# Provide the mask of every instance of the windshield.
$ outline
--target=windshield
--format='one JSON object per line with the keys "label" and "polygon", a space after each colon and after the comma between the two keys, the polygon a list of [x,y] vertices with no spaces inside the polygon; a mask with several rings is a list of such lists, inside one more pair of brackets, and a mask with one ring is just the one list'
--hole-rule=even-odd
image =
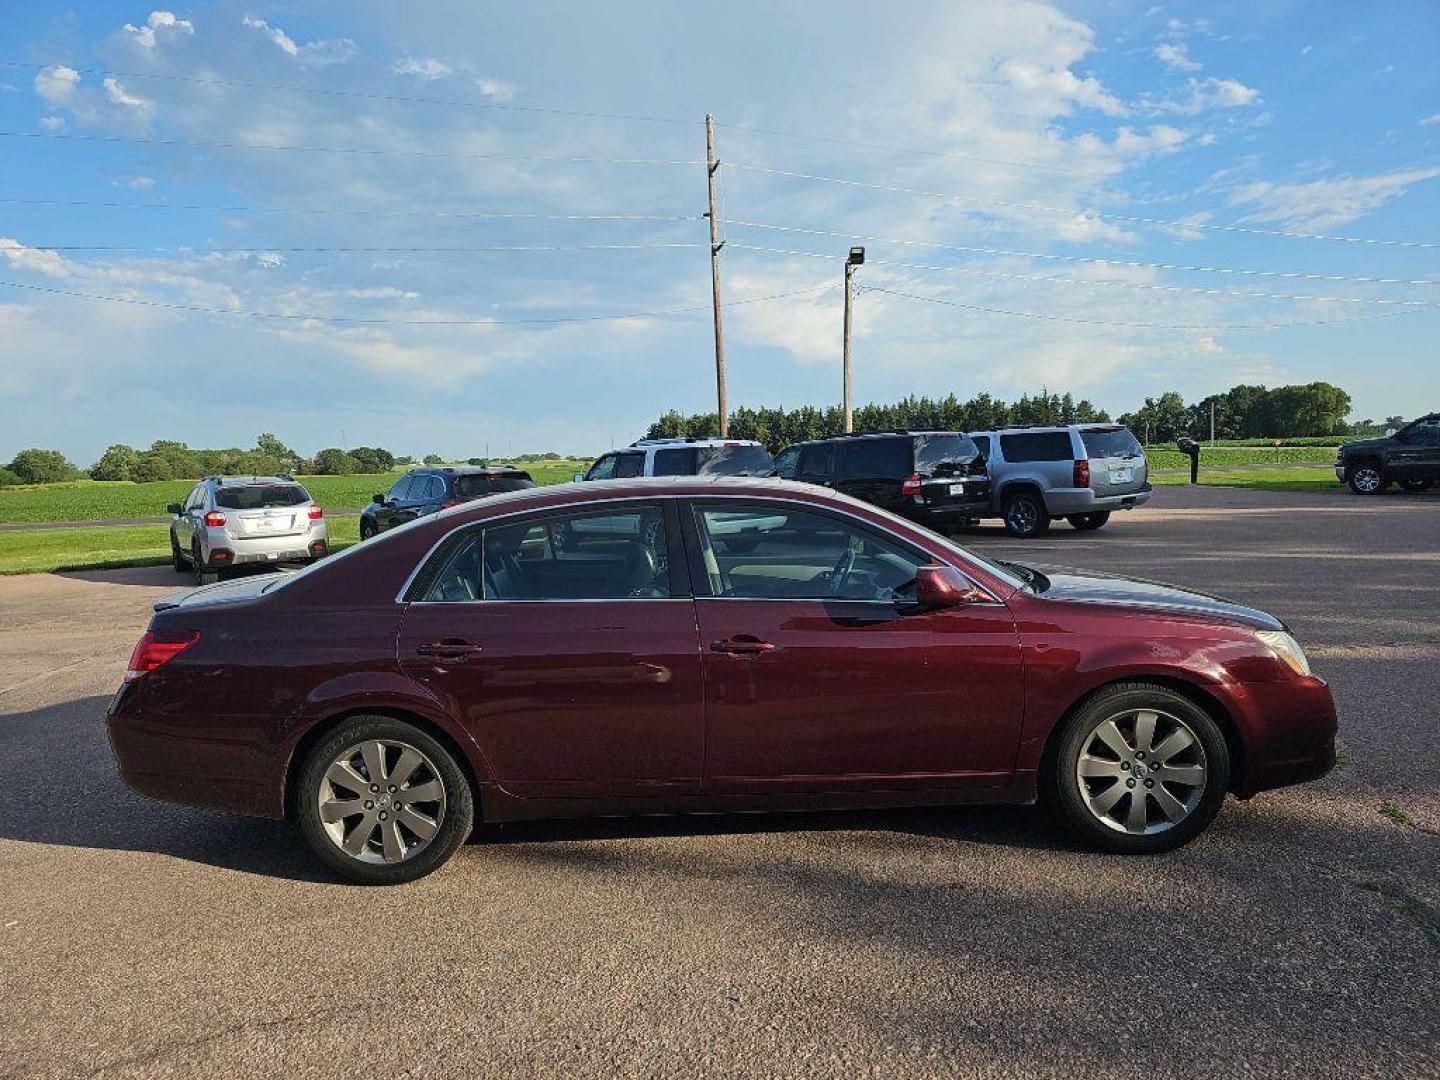
{"label": "windshield", "polygon": [[1119,427],[1107,429],[1081,430],[1080,434],[1089,458],[1107,458],[1111,457],[1126,458],[1142,456],[1143,452],[1141,445],[1128,428]]}
{"label": "windshield", "polygon": [[930,474],[956,471],[959,466],[971,463],[979,454],[977,446],[966,434],[939,434],[921,437],[917,441],[915,461],[917,473]]}
{"label": "windshield", "polygon": [[304,488],[297,484],[276,484],[258,485],[228,486],[218,489],[216,493],[216,505],[221,508],[239,510],[300,506],[310,502],[310,497]]}
{"label": "windshield", "polygon": [[698,448],[697,475],[743,476],[770,476],[774,470],[774,462],[770,454],[760,446],[748,445],[708,447]]}

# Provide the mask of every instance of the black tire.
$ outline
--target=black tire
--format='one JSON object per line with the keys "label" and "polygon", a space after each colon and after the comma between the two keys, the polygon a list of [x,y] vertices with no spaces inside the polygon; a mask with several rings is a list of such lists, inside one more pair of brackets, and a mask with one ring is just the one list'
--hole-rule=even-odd
{"label": "black tire", "polygon": [[192,543],[190,561],[193,572],[195,586],[200,586],[212,584],[220,580],[220,574],[218,570],[207,567],[203,561],[198,543]]}
{"label": "black tire", "polygon": [[1380,495],[1390,484],[1380,465],[1373,462],[1363,461],[1350,466],[1347,472],[1347,482],[1354,493],[1362,495]]}
{"label": "black tire", "polygon": [[376,526],[371,522],[366,519],[362,518],[359,528],[359,538],[361,542],[371,539],[377,534]]}
{"label": "black tire", "polygon": [[1101,511],[1067,516],[1067,520],[1074,529],[1082,531],[1091,531],[1099,529],[1107,523],[1111,516],[1109,511]]}
{"label": "black tire", "polygon": [[189,572],[191,568],[180,548],[173,530],[170,531],[170,542],[172,554],[172,567],[178,573],[184,573]]}
{"label": "black tire", "polygon": [[[1187,843],[1207,827],[1221,809],[1229,785],[1230,767],[1227,743],[1214,718],[1188,698],[1164,686],[1131,681],[1104,688],[1081,705],[1063,723],[1060,741],[1042,781],[1042,796],[1062,822],[1090,846],[1118,854],[1150,854],[1171,850]],[[1188,792],[1189,813],[1173,824],[1166,825],[1160,804],[1152,794],[1145,798],[1144,814],[1162,829],[1152,832],[1128,832],[1121,823],[1105,824],[1091,808],[1090,799],[1103,796],[1110,789],[1104,776],[1085,783],[1097,785],[1086,795],[1077,772],[1081,755],[1099,728],[1111,720],[1117,721],[1117,730],[1124,731],[1127,715],[1142,711],[1157,712],[1156,735],[1163,723],[1167,731],[1176,729],[1169,721],[1176,720],[1198,740],[1167,759],[1172,762],[1189,757],[1188,769],[1198,762],[1203,768],[1204,782],[1188,788],[1162,786],[1176,803],[1175,791]],[[1126,784],[1113,807],[1129,809],[1137,786],[1134,779],[1115,779],[1115,785]],[[1119,767],[1146,771],[1144,761]],[[1155,780],[1143,781],[1144,788],[1153,788]],[[1165,742],[1162,737],[1153,747],[1157,749]]]}
{"label": "black tire", "polygon": [[[473,831],[475,815],[474,795],[467,776],[448,749],[424,731],[408,723],[387,716],[353,716],[314,747],[302,765],[289,814],[318,858],[340,876],[363,885],[393,885],[415,880],[438,870],[467,840]],[[320,816],[320,804],[326,771],[347,749],[376,740],[412,747],[425,757],[443,787],[444,801],[437,832],[419,851],[394,862],[364,861],[343,851],[332,838]],[[365,845],[370,857],[382,854]],[[418,842],[418,834],[408,834]]]}
{"label": "black tire", "polygon": [[1008,533],[1018,538],[1033,538],[1044,534],[1050,528],[1050,518],[1042,498],[1037,492],[1026,489],[1007,494],[1003,502],[1002,515]]}
{"label": "black tire", "polygon": [[1418,493],[1427,490],[1432,486],[1430,480],[1419,478],[1406,478],[1399,482],[1403,490],[1409,493]]}

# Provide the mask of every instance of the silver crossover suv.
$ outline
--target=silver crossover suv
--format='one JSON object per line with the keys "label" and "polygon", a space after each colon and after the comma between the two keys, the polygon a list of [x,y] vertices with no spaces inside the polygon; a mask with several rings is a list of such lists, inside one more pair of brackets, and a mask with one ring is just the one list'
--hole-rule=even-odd
{"label": "silver crossover suv", "polygon": [[1016,537],[1032,537],[1045,533],[1053,519],[1065,518],[1075,529],[1092,530],[1104,526],[1113,511],[1133,508],[1147,502],[1152,492],[1144,450],[1127,427],[1114,424],[1082,424],[1064,426],[1015,428],[969,433],[987,460],[992,496],[992,516],[1002,516],[1008,531]]}
{"label": "silver crossover suv", "polygon": [[303,486],[288,476],[211,477],[199,481],[182,504],[170,504],[168,511],[173,517],[170,529],[173,566],[179,572],[193,572],[197,585],[217,581],[223,572],[235,566],[258,563],[272,564],[316,561],[328,553],[328,532],[323,509],[316,504]]}

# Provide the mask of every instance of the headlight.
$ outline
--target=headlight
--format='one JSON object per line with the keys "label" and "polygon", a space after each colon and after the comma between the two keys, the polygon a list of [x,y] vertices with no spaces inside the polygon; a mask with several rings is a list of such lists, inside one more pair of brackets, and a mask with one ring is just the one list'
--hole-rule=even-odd
{"label": "headlight", "polygon": [[1309,676],[1311,672],[1308,660],[1299,644],[1289,633],[1282,631],[1256,631],[1257,638],[1279,658],[1300,676]]}

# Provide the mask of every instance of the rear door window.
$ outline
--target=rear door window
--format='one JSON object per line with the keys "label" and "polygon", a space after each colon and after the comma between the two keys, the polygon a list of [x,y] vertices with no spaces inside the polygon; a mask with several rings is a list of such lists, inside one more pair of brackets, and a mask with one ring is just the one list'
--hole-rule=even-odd
{"label": "rear door window", "polygon": [[415,478],[414,474],[407,474],[399,479],[391,488],[387,494],[388,500],[396,502],[402,502],[407,500],[412,482]]}
{"label": "rear door window", "polygon": [[988,458],[991,452],[991,441],[990,436],[986,435],[973,436],[972,440],[980,453]]}
{"label": "rear door window", "polygon": [[226,509],[242,510],[300,506],[310,501],[308,493],[298,484],[228,486],[218,489],[216,495],[216,506]]}
{"label": "rear door window", "polygon": [[1126,458],[1140,456],[1143,452],[1141,445],[1128,428],[1120,427],[1111,429],[1081,430],[1080,435],[1089,458]]}
{"label": "rear door window", "polygon": [[692,447],[680,447],[659,450],[655,452],[653,476],[683,476],[694,475],[696,471],[696,450]]}
{"label": "rear door window", "polygon": [[800,454],[800,447],[792,447],[782,451],[774,460],[774,471],[775,475],[785,479],[793,479],[797,471],[797,465]]}
{"label": "rear door window", "polygon": [[638,477],[644,475],[644,464],[645,456],[643,452],[620,454],[614,475],[618,478],[625,478]]}
{"label": "rear door window", "polygon": [[428,478],[423,494],[416,497],[422,498],[426,501],[434,501],[439,499],[443,496],[445,484],[442,478],[433,475]]}
{"label": "rear door window", "polygon": [[843,477],[856,479],[904,478],[915,472],[914,439],[907,436],[895,438],[859,438],[842,443],[841,468]]}
{"label": "rear door window", "polygon": [[934,475],[959,472],[980,454],[976,444],[968,436],[961,434],[936,434],[921,437],[917,440],[916,457],[916,471],[922,475]]}
{"label": "rear door window", "polygon": [[1029,432],[1001,435],[1000,440],[1005,460],[1012,463],[1072,460],[1073,452],[1069,432]]}
{"label": "rear door window", "polygon": [[818,443],[801,448],[797,473],[803,476],[831,476],[834,471],[834,446],[830,443]]}
{"label": "rear door window", "polygon": [[697,475],[742,476],[769,476],[774,469],[774,461],[766,450],[759,446],[739,446],[704,447],[697,451]]}

